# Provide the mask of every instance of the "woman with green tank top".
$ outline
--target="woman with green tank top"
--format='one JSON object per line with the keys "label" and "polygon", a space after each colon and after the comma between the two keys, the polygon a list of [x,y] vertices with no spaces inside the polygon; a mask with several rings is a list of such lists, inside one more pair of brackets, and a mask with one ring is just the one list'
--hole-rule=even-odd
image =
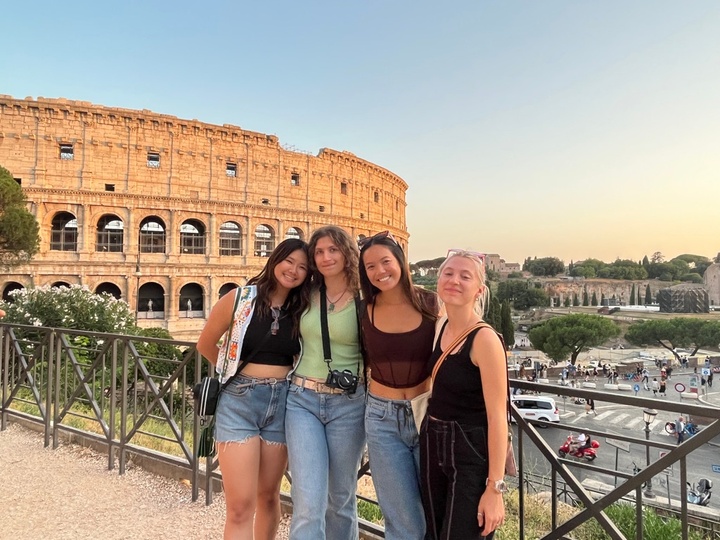
{"label": "woman with green tank top", "polygon": [[[359,537],[356,499],[357,473],[365,443],[364,419],[365,389],[356,304],[355,299],[359,292],[358,250],[354,241],[342,228],[327,225],[315,231],[309,242],[310,263],[313,285],[310,305],[300,320],[302,351],[299,362],[291,377],[286,410],[286,433],[292,482],[293,514],[290,533],[291,540],[355,539]],[[325,354],[323,342],[323,318],[327,319],[327,332],[329,339],[329,355]]]}

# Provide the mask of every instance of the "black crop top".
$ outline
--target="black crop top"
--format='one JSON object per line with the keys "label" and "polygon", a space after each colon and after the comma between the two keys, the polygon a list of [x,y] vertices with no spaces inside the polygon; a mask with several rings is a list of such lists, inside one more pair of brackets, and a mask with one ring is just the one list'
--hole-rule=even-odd
{"label": "black crop top", "polygon": [[[264,341],[261,348],[252,358],[251,363],[256,364],[284,366],[292,366],[294,356],[300,353],[300,345],[299,338],[292,336],[293,325],[292,320],[285,310],[281,310],[279,321],[279,329],[276,335],[269,335]],[[273,319],[270,310],[264,317],[256,308],[245,333],[241,351],[241,360],[246,358],[263,340],[270,329]]]}
{"label": "black crop top", "polygon": [[[423,382],[431,374],[428,369],[435,331],[435,321],[424,317],[418,327],[408,332],[396,333],[386,333],[376,328],[365,309],[362,318],[362,332],[367,364],[372,373],[372,379],[383,385],[394,388],[411,388]],[[374,312],[374,304],[370,307]]]}
{"label": "black crop top", "polygon": [[[480,328],[470,333],[462,347],[457,353],[448,355],[436,374],[433,384],[432,395],[429,401],[427,414],[435,418],[446,421],[456,421],[463,426],[487,426],[487,414],[482,387],[481,372],[472,362],[470,358],[470,353],[475,336]],[[429,368],[431,370],[443,352],[440,345],[447,322],[441,330],[435,349],[430,357]]]}

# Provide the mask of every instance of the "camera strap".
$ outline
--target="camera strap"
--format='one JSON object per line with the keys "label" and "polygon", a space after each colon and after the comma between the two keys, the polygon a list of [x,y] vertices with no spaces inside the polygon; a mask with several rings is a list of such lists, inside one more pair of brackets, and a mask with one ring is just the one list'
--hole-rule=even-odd
{"label": "camera strap", "polygon": [[[320,287],[320,304],[321,326],[324,360],[327,365],[328,373],[332,373],[331,366],[332,359],[331,354],[328,319],[327,299],[325,282],[323,282]],[[360,362],[358,361],[356,376],[359,376],[360,366]],[[357,311],[357,302],[356,304],[356,313]]]}

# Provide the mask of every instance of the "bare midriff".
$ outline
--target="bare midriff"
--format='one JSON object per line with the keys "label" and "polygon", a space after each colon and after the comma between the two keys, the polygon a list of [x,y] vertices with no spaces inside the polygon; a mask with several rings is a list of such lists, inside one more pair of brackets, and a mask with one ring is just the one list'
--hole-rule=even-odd
{"label": "bare midriff", "polygon": [[384,385],[372,379],[370,374],[370,381],[369,392],[378,397],[394,400],[410,400],[425,392],[430,389],[430,378],[413,387],[405,388],[395,388]]}
{"label": "bare midriff", "polygon": [[285,378],[292,368],[291,366],[276,366],[250,363],[242,369],[241,374],[248,377],[259,378],[279,378],[277,379]]}

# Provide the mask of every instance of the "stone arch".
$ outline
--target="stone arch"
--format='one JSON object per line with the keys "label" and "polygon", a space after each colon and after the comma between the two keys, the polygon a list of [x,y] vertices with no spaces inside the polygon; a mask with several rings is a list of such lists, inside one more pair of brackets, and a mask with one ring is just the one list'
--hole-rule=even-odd
{"label": "stone arch", "polygon": [[236,221],[227,221],[222,224],[219,229],[220,256],[238,256],[242,254],[242,228]]}
{"label": "stone arch", "polygon": [[167,239],[165,222],[159,217],[154,215],[144,218],[141,223],[139,231],[140,253],[166,253],[166,239]]}
{"label": "stone arch", "polygon": [[222,298],[224,295],[238,287],[238,285],[234,283],[230,282],[229,282],[222,285],[219,290],[219,298]]}
{"label": "stone arch", "polygon": [[195,317],[202,317],[204,313],[204,292],[202,286],[197,283],[188,283],[180,289],[180,292],[178,306],[180,317],[194,318]]}
{"label": "stone arch", "polygon": [[51,222],[50,251],[77,251],[78,243],[78,225],[76,216],[69,212],[63,211],[55,214]]}
{"label": "stone arch", "polygon": [[63,281],[56,281],[51,284],[51,287],[65,287],[69,288],[70,286],[71,285],[67,282]]}
{"label": "stone arch", "polygon": [[148,282],[139,287],[137,302],[138,300],[137,310],[138,318],[164,318],[165,307],[164,303],[165,297],[165,289],[159,283],[153,282]]}
{"label": "stone arch", "polygon": [[96,234],[96,245],[95,250],[99,252],[123,252],[124,232],[124,222],[117,215],[111,214],[105,214],[97,221]]}
{"label": "stone arch", "polygon": [[206,238],[206,227],[202,221],[195,219],[188,219],[183,222],[180,227],[180,252],[183,254],[197,254],[201,255],[205,254]]}
{"label": "stone arch", "polygon": [[13,291],[22,289],[26,288],[22,284],[14,281],[10,281],[5,284],[3,288],[2,295],[2,300],[9,303],[13,301],[13,297],[9,294]]}
{"label": "stone arch", "polygon": [[289,227],[285,234],[285,239],[289,239],[291,238],[301,240],[305,240],[303,230],[298,227]]}
{"label": "stone arch", "polygon": [[122,295],[121,289],[115,284],[111,282],[103,282],[98,284],[95,290],[96,294],[108,293],[116,299],[121,299]]}
{"label": "stone arch", "polygon": [[260,224],[255,228],[254,237],[254,255],[258,257],[268,257],[275,247],[276,236],[273,227],[267,224]]}

